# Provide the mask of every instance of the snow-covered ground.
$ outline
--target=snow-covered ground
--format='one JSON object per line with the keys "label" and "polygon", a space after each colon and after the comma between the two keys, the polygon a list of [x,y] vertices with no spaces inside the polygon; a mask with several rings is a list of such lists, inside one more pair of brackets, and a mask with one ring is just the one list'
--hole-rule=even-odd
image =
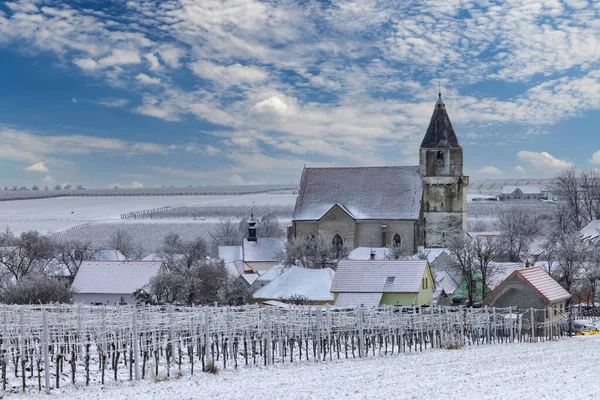
{"label": "snow-covered ground", "polygon": [[90,222],[104,222],[119,221],[122,214],[134,211],[179,205],[198,206],[213,206],[220,205],[224,206],[278,205],[295,205],[296,195],[287,193],[280,194],[260,193],[259,194],[220,196],[180,196],[118,197],[70,197],[0,202],[0,230],[8,227],[16,233],[32,229],[38,230],[43,233],[52,233]]}
{"label": "snow-covered ground", "polygon": [[[600,383],[597,378],[598,362],[597,354],[600,347],[600,336],[565,338],[555,342],[511,344],[464,348],[459,350],[438,350],[419,353],[322,363],[311,363],[222,371],[217,376],[202,373],[162,382],[115,383],[102,387],[90,387],[36,394],[45,398],[76,399],[212,399],[320,399],[324,398],[367,399],[397,398],[406,399],[516,399],[568,399],[595,398],[600,390]],[[35,394],[13,396],[17,398],[35,397]]]}

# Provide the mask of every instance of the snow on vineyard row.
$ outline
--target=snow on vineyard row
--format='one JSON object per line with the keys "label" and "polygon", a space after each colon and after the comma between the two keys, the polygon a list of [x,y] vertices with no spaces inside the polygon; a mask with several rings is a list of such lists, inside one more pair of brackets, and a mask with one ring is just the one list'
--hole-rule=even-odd
{"label": "snow on vineyard row", "polygon": [[110,380],[119,381],[166,378],[197,373],[214,364],[221,369],[256,368],[277,364],[317,362],[389,356],[419,352],[446,347],[544,341],[561,337],[563,333],[560,318],[551,323],[537,322],[532,326],[527,317],[543,315],[546,310],[525,310],[519,314],[513,309],[473,309],[434,307],[417,307],[369,309],[340,309],[296,306],[290,309],[271,308],[262,306],[183,308],[179,309],[155,307],[91,307],[62,305],[58,306],[4,306],[0,313],[3,323],[0,329],[1,383],[3,390],[9,392],[32,392],[45,389],[103,385]]}
{"label": "snow on vineyard row", "polygon": [[600,342],[600,336],[587,336],[537,343],[510,344],[491,346],[473,346],[458,350],[437,350],[422,354],[418,353],[354,360],[341,360],[324,363],[280,364],[265,368],[245,368],[220,370],[218,375],[206,374],[186,375],[165,381],[115,382],[75,390],[69,388],[38,393],[34,392],[15,396],[15,398],[59,398],[64,400],[117,399],[137,400],[158,399],[211,399],[215,398],[236,400],[269,399],[386,399],[457,399],[469,400],[504,399],[571,399],[596,398],[600,390],[597,375],[597,358],[589,356],[596,353]]}

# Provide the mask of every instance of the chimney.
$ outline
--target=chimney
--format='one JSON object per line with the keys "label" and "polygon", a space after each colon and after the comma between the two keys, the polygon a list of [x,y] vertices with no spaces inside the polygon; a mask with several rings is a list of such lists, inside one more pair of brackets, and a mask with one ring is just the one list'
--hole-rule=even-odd
{"label": "chimney", "polygon": [[374,250],[371,250],[370,256],[370,260],[373,261],[376,259],[376,254]]}
{"label": "chimney", "polygon": [[254,221],[253,214],[251,214],[251,218],[249,222],[248,223],[248,239],[247,237],[248,242],[256,242],[257,240],[256,226],[256,222]]}

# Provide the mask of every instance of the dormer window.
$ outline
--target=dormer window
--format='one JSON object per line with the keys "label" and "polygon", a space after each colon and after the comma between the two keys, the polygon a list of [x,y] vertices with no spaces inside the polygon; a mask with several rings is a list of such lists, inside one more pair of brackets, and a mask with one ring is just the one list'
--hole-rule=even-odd
{"label": "dormer window", "polygon": [[444,155],[443,151],[438,151],[436,157],[436,165],[439,169],[440,168],[444,167]]}
{"label": "dormer window", "polygon": [[395,277],[391,276],[393,277],[387,277],[386,279],[386,283],[387,285],[395,283],[394,282]]}

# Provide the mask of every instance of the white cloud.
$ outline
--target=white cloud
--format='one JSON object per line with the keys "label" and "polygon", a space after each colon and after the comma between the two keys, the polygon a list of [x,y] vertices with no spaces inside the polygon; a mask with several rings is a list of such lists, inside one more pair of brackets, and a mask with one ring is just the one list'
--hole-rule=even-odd
{"label": "white cloud", "polygon": [[133,188],[142,188],[144,187],[143,183],[141,183],[137,181],[132,181],[131,186]]}
{"label": "white cloud", "polygon": [[141,62],[140,54],[136,50],[132,50],[114,49],[111,54],[103,58],[98,61],[98,65],[102,67],[109,67],[121,65],[136,64]]}
{"label": "white cloud", "polygon": [[563,160],[558,159],[553,156],[547,152],[520,151],[517,154],[518,158],[525,162],[529,163],[532,168],[539,170],[554,171],[574,166],[573,163]]}
{"label": "white cloud", "polygon": [[49,169],[45,166],[44,162],[42,162],[40,161],[25,168],[25,171],[35,172],[48,173],[49,171]]}
{"label": "white cloud", "polygon": [[161,80],[160,78],[151,77],[143,73],[141,73],[136,76],[136,79],[141,83],[147,85],[156,85],[160,84]]}
{"label": "white cloud", "polygon": [[215,80],[224,85],[237,85],[245,83],[253,84],[262,82],[266,80],[268,76],[266,72],[260,68],[252,66],[245,66],[238,63],[233,65],[223,66],[207,61],[198,61],[190,65],[191,70],[197,75],[207,79]]}
{"label": "white cloud", "polygon": [[232,185],[244,185],[245,183],[244,179],[238,174],[232,174],[228,179],[228,183]]}
{"label": "white cloud", "polygon": [[294,107],[287,104],[278,97],[274,96],[259,102],[254,105],[251,110],[256,113],[261,114],[270,115],[280,117],[287,117],[295,115],[298,111]]}
{"label": "white cloud", "polygon": [[524,168],[520,166],[515,166],[514,170],[516,170],[514,171],[520,174],[522,174],[526,173],[526,172],[525,168]]}
{"label": "white cloud", "polygon": [[75,98],[73,98],[71,99],[74,104],[77,104],[78,100]]}
{"label": "white cloud", "polygon": [[129,102],[129,100],[127,99],[113,98],[115,99],[103,99],[95,101],[93,102],[107,107],[125,107]]}
{"label": "white cloud", "polygon": [[148,53],[144,55],[144,58],[148,61],[149,65],[149,69],[152,71],[159,71],[163,70],[163,66],[161,65],[159,60],[157,56],[153,53]]}
{"label": "white cloud", "polygon": [[504,173],[505,172],[501,170],[496,167],[492,166],[485,166],[487,167],[483,167],[476,171],[478,172],[478,173],[486,175],[503,175]]}
{"label": "white cloud", "polygon": [[588,161],[592,164],[596,164],[596,165],[600,164],[600,151],[597,151],[593,153],[592,156]]}
{"label": "white cloud", "polygon": [[217,148],[211,145],[189,144],[185,146],[185,151],[199,154],[212,155],[210,156],[218,155],[221,151]]}
{"label": "white cloud", "polygon": [[51,176],[47,175],[42,180],[43,183],[47,184],[51,184],[55,183],[55,181]]}

